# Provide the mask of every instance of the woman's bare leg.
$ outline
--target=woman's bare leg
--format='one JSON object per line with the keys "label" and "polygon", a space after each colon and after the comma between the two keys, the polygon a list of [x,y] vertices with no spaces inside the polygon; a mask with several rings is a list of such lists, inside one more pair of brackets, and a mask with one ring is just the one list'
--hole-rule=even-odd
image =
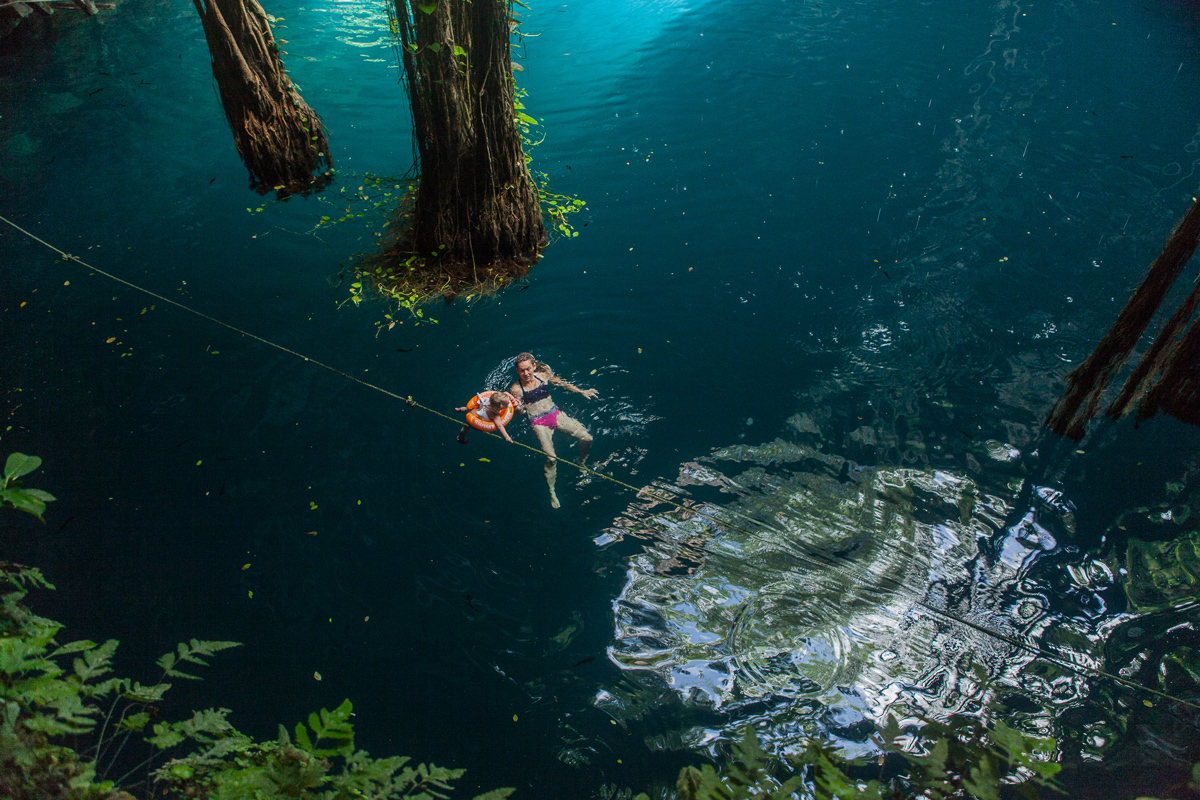
{"label": "woman's bare leg", "polygon": [[553,429],[542,425],[532,426],[541,448],[548,455],[544,468],[544,474],[548,485],[552,508],[559,508],[560,504],[556,494],[555,488],[557,471],[557,460],[552,439]]}

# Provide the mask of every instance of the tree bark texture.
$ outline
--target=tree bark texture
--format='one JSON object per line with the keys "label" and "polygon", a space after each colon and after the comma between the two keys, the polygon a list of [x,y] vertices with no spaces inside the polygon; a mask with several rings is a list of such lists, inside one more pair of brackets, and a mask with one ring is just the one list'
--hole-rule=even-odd
{"label": "tree bark texture", "polygon": [[420,178],[406,248],[451,275],[465,279],[482,279],[486,268],[501,268],[510,274],[523,275],[533,265],[546,241],[538,194],[528,169],[517,124],[510,47],[512,17],[507,0],[399,0],[394,0],[405,87],[412,111]]}
{"label": "tree bark texture", "polygon": [[[1142,402],[1148,390],[1180,354],[1180,338],[1193,318],[1200,301],[1200,278],[1198,278],[1192,290],[1161,330],[1148,351],[1128,378],[1118,397],[1106,410],[1106,415],[1113,419],[1118,419],[1126,414],[1129,407]],[[1139,413],[1139,419],[1147,416],[1143,409]]]}
{"label": "tree bark texture", "polygon": [[1111,381],[1154,317],[1167,294],[1200,243],[1200,203],[1194,203],[1170,235],[1161,253],[1152,264],[1147,275],[1088,359],[1068,375],[1068,386],[1045,421],[1045,425],[1058,434],[1078,440],[1084,436],[1086,423],[1095,415],[1101,398]]}
{"label": "tree bark texture", "polygon": [[319,189],[329,182],[332,165],[324,126],[313,110],[305,103],[287,75],[265,12],[256,0],[192,0],[200,16],[211,56],[213,73],[238,152],[250,174],[250,186],[263,195],[273,189],[289,194]]}

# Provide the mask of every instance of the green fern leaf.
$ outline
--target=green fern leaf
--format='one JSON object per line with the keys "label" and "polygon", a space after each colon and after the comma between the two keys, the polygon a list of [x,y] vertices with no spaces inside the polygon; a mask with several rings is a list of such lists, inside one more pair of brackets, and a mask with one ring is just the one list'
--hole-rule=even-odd
{"label": "green fern leaf", "polygon": [[145,686],[135,681],[122,695],[127,699],[141,703],[151,703],[159,701],[172,686],[168,683],[162,683],[151,686]]}
{"label": "green fern leaf", "polygon": [[296,723],[295,736],[297,745],[303,750],[310,753],[313,753],[313,746],[306,729],[302,723]]}
{"label": "green fern leaf", "polygon": [[165,723],[158,723],[153,728],[155,736],[145,738],[145,741],[163,751],[184,741],[186,737],[173,726]]}
{"label": "green fern leaf", "polygon": [[110,672],[111,659],[119,643],[114,639],[109,639],[104,644],[90,650],[83,651],[82,658],[76,658],[73,662],[73,667],[76,674],[81,680],[85,682]]}
{"label": "green fern leaf", "polygon": [[59,647],[50,654],[50,657],[54,657],[93,649],[97,647],[97,644],[88,640],[79,640]]}
{"label": "green fern leaf", "polygon": [[148,712],[139,712],[123,719],[118,725],[119,729],[137,732],[141,732],[149,722],[150,716]]}

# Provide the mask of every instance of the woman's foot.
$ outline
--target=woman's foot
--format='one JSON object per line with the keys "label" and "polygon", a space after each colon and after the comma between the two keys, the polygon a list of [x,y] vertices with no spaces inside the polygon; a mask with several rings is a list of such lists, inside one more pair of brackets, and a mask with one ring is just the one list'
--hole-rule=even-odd
{"label": "woman's foot", "polygon": [[467,437],[465,433],[459,433],[457,437],[456,436],[456,441],[461,444],[466,445],[468,442]]}

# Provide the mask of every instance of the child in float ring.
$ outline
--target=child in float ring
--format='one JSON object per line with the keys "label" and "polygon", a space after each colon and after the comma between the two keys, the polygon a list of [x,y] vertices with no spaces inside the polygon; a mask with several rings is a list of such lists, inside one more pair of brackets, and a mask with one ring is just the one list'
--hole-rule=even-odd
{"label": "child in float ring", "polygon": [[[507,392],[483,391],[474,396],[467,406],[454,408],[458,412],[468,412],[468,424],[464,424],[457,438],[458,443],[467,444],[467,431],[473,426],[483,430],[496,429],[508,443],[513,441],[504,426],[511,418],[515,403],[514,398]],[[478,421],[472,420],[473,415]]]}
{"label": "child in float ring", "polygon": [[579,444],[579,456],[576,463],[583,464],[586,460],[593,438],[579,422],[558,409],[549,393],[549,385],[559,386],[580,394],[589,399],[595,398],[599,392],[595,389],[581,389],[554,375],[551,369],[542,362],[537,362],[532,354],[522,353],[516,357],[514,365],[520,379],[510,387],[510,393],[516,400],[516,412],[528,415],[530,425],[547,457],[544,472],[549,488],[552,508],[559,508],[560,504],[555,491],[557,461],[553,441],[553,431],[559,430],[576,438]]}

